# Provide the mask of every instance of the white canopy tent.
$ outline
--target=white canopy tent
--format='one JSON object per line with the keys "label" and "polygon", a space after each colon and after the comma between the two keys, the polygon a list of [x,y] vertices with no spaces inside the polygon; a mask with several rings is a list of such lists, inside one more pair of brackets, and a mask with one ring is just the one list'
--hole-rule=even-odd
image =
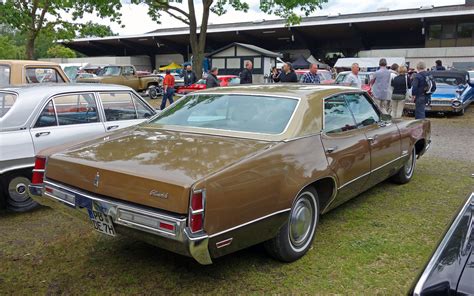
{"label": "white canopy tent", "polygon": [[315,58],[314,57],[313,55],[309,55],[311,56],[307,58],[307,61],[312,64],[317,64],[319,69],[328,69],[329,67],[328,65],[319,61]]}
{"label": "white canopy tent", "polygon": [[[351,68],[352,64],[354,63],[358,63],[360,68],[378,68],[379,66],[379,61],[381,58],[368,57],[360,58],[355,57],[353,58],[339,58],[336,63],[335,66],[337,68]],[[406,65],[406,62],[404,57],[388,57],[386,58],[387,62],[388,67],[389,66],[395,63],[399,65]]]}

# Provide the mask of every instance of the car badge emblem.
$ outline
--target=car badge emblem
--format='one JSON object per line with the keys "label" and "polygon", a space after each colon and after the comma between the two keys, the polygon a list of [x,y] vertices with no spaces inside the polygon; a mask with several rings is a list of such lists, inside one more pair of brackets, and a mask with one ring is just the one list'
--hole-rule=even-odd
{"label": "car badge emblem", "polygon": [[168,199],[168,193],[164,192],[160,192],[156,190],[152,189],[154,190],[151,190],[149,194],[150,196],[159,198],[164,199]]}
{"label": "car badge emblem", "polygon": [[98,171],[94,179],[93,185],[97,188],[99,187],[100,175]]}

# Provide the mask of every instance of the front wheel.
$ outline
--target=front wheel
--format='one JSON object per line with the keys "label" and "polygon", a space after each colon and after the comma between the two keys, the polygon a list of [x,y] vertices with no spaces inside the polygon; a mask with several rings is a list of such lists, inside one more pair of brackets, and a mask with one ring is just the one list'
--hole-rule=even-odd
{"label": "front wheel", "polygon": [[293,204],[288,221],[279,231],[277,236],[265,243],[265,247],[269,255],[280,261],[287,262],[293,262],[304,256],[311,247],[314,237],[319,218],[319,204],[317,192],[312,188],[307,188],[301,192]]}
{"label": "front wheel", "polygon": [[405,184],[409,182],[412,179],[416,165],[416,150],[414,146],[406,162],[402,168],[392,177],[392,181],[398,184]]}
{"label": "front wheel", "polygon": [[29,196],[28,187],[31,183],[31,174],[26,171],[18,171],[5,174],[3,180],[4,194],[6,201],[6,207],[10,210],[16,212],[25,212],[33,209],[39,205]]}
{"label": "front wheel", "polygon": [[156,99],[158,98],[160,93],[159,88],[158,86],[152,85],[148,87],[148,94],[151,100],[152,99]]}

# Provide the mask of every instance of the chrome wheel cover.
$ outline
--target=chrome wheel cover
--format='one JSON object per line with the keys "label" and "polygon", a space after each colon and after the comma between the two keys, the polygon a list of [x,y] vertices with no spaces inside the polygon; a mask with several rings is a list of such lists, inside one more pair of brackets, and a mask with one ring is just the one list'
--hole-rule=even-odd
{"label": "chrome wheel cover", "polygon": [[301,251],[305,249],[311,241],[313,236],[316,223],[316,214],[317,208],[315,198],[311,193],[305,192],[295,203],[290,214],[289,225],[289,234],[288,232],[291,247],[296,251]]}
{"label": "chrome wheel cover", "polygon": [[412,176],[414,169],[416,158],[415,149],[413,149],[404,167],[405,175],[409,178]]}
{"label": "chrome wheel cover", "polygon": [[31,183],[29,179],[25,177],[19,176],[14,178],[9,182],[8,187],[9,198],[14,202],[18,203],[22,203],[26,201],[30,198],[28,192],[28,185]]}

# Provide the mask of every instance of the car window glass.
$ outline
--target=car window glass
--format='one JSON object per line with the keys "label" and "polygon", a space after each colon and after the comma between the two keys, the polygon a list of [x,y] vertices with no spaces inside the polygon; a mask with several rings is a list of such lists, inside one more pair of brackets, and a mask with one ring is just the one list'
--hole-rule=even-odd
{"label": "car window glass", "polygon": [[336,79],[335,83],[338,84],[340,84],[344,82],[347,75],[348,74],[339,74]]}
{"label": "car window glass", "polygon": [[62,77],[61,77],[56,69],[50,68],[34,68],[30,67],[26,69],[26,79],[27,83],[63,83],[64,81]]}
{"label": "car window glass", "polygon": [[324,107],[324,111],[325,119],[324,121],[325,125],[324,129],[327,134],[333,133],[342,132],[354,129],[356,128],[355,122],[353,117],[349,109],[346,101],[343,96],[337,96],[325,100]]}
{"label": "car window glass", "polygon": [[10,67],[6,65],[0,65],[0,85],[6,85],[10,84]]}
{"label": "car window glass", "polygon": [[90,123],[99,121],[97,106],[93,94],[71,94],[54,98],[54,102],[56,109],[59,126],[65,125],[80,124]]}
{"label": "car window glass", "polygon": [[40,115],[35,124],[34,128],[43,127],[56,126],[57,124],[56,117],[54,109],[53,101],[51,99],[41,112]]}
{"label": "car window glass", "polygon": [[102,102],[107,122],[108,121],[130,120],[137,119],[137,115],[134,103],[133,103],[131,95],[128,93],[101,93],[100,95]]}
{"label": "car window glass", "polygon": [[156,112],[152,111],[148,106],[144,105],[146,104],[135,95],[133,95],[133,99],[137,111],[138,119],[143,119],[150,118]]}
{"label": "car window glass", "polygon": [[133,75],[133,67],[124,67],[123,74],[126,75]]}
{"label": "car window glass", "polygon": [[13,106],[17,99],[17,96],[13,94],[9,93],[0,93],[0,118],[2,118],[5,114],[9,113],[8,112]]}
{"label": "car window glass", "polygon": [[372,103],[368,101],[368,100],[364,95],[360,94],[349,94],[345,96],[349,107],[353,114],[355,119],[358,126],[367,126],[376,123],[380,120],[379,115]]}

